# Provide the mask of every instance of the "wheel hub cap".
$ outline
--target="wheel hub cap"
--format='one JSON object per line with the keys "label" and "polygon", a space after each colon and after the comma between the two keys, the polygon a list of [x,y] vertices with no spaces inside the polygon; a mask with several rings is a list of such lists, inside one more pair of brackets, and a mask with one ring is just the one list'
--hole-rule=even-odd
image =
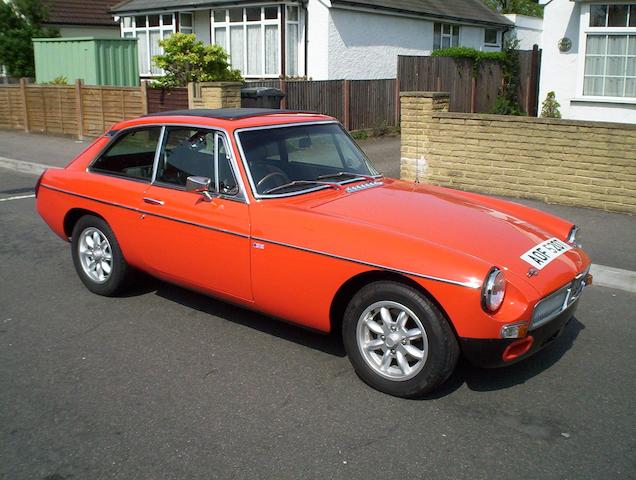
{"label": "wheel hub cap", "polygon": [[398,302],[388,301],[379,301],[366,308],[359,318],[356,333],[356,338],[359,350],[368,366],[376,373],[385,378],[396,381],[403,381],[412,378],[420,372],[426,362],[428,354],[428,339],[422,323],[412,310]]}
{"label": "wheel hub cap", "polygon": [[80,235],[78,245],[78,252],[81,265],[84,272],[93,282],[99,283],[103,283],[107,281],[111,274],[113,265],[111,245],[103,232],[94,227],[87,227]]}

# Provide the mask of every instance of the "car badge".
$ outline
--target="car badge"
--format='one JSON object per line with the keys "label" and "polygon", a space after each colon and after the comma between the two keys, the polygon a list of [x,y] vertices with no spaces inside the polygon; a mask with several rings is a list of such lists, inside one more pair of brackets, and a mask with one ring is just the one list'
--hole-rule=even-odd
{"label": "car badge", "polygon": [[528,269],[527,276],[529,278],[530,278],[539,274],[539,271],[536,269],[532,267]]}

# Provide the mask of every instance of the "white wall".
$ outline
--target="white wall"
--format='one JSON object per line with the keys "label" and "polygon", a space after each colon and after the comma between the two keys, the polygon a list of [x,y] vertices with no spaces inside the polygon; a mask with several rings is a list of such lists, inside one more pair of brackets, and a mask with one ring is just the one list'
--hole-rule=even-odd
{"label": "white wall", "polygon": [[329,12],[330,2],[327,0],[309,0],[307,7],[308,23],[307,46],[307,76],[314,80],[324,80],[329,79],[329,54],[328,49],[329,27]]}
{"label": "white wall", "polygon": [[330,79],[370,79],[395,78],[397,74],[397,55],[428,55],[432,49],[433,41],[433,23],[416,19],[338,9],[332,9],[329,27],[329,67],[328,71]]}
{"label": "white wall", "polygon": [[531,50],[536,43],[541,49],[542,45],[543,21],[541,18],[515,14],[506,14],[504,16],[514,23],[515,27],[512,33],[514,34],[519,41],[519,48],[522,50]]}
{"label": "white wall", "polygon": [[[549,91],[554,91],[563,118],[596,121],[636,123],[636,99],[627,99],[619,103],[604,99],[593,101],[582,97],[582,82],[585,47],[582,31],[588,18],[589,5],[567,0],[554,0],[545,6],[544,15],[544,28],[542,38],[542,56],[539,101],[539,110]],[[558,48],[558,41],[565,36],[572,41],[572,47],[569,52],[561,52]]]}

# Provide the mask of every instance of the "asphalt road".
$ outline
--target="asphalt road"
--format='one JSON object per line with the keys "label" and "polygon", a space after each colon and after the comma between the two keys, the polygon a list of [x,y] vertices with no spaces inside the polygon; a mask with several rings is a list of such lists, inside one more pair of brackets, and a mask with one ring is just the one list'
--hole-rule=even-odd
{"label": "asphalt road", "polygon": [[[155,280],[147,279],[126,297],[110,299],[93,295],[84,288],[73,270],[68,245],[53,235],[35,213],[33,199],[0,202],[0,479],[85,479],[338,478],[439,478],[468,479],[527,478],[584,479],[634,478],[636,474],[635,412],[636,295],[593,286],[584,293],[576,319],[553,345],[522,364],[498,370],[482,370],[463,364],[438,395],[422,400],[400,400],[369,389],[354,374],[337,339],[311,333]],[[0,170],[0,200],[31,187],[35,178]]]}

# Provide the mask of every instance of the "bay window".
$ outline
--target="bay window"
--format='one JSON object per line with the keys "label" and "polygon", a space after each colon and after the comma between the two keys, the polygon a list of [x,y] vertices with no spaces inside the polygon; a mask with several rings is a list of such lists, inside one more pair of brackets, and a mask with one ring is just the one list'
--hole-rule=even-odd
{"label": "bay window", "polygon": [[155,76],[162,75],[163,71],[154,64],[152,57],[158,55],[163,54],[163,49],[158,43],[177,31],[177,20],[179,24],[179,31],[186,33],[194,33],[193,26],[193,13],[169,13],[165,14],[141,15],[130,17],[123,17],[121,23],[122,37],[127,38],[138,38],[138,51],[139,71],[141,76]]}
{"label": "bay window", "polygon": [[636,4],[590,4],[589,25],[585,33],[585,59],[583,81],[583,96],[612,97],[627,97],[636,98]]}
{"label": "bay window", "polygon": [[239,69],[244,77],[278,77],[281,73],[281,42],[282,8],[286,8],[286,71],[288,75],[298,75],[298,46],[300,41],[299,16],[298,7],[273,5],[269,6],[239,7],[211,10],[211,34],[212,42],[221,46],[228,52],[232,68]]}

